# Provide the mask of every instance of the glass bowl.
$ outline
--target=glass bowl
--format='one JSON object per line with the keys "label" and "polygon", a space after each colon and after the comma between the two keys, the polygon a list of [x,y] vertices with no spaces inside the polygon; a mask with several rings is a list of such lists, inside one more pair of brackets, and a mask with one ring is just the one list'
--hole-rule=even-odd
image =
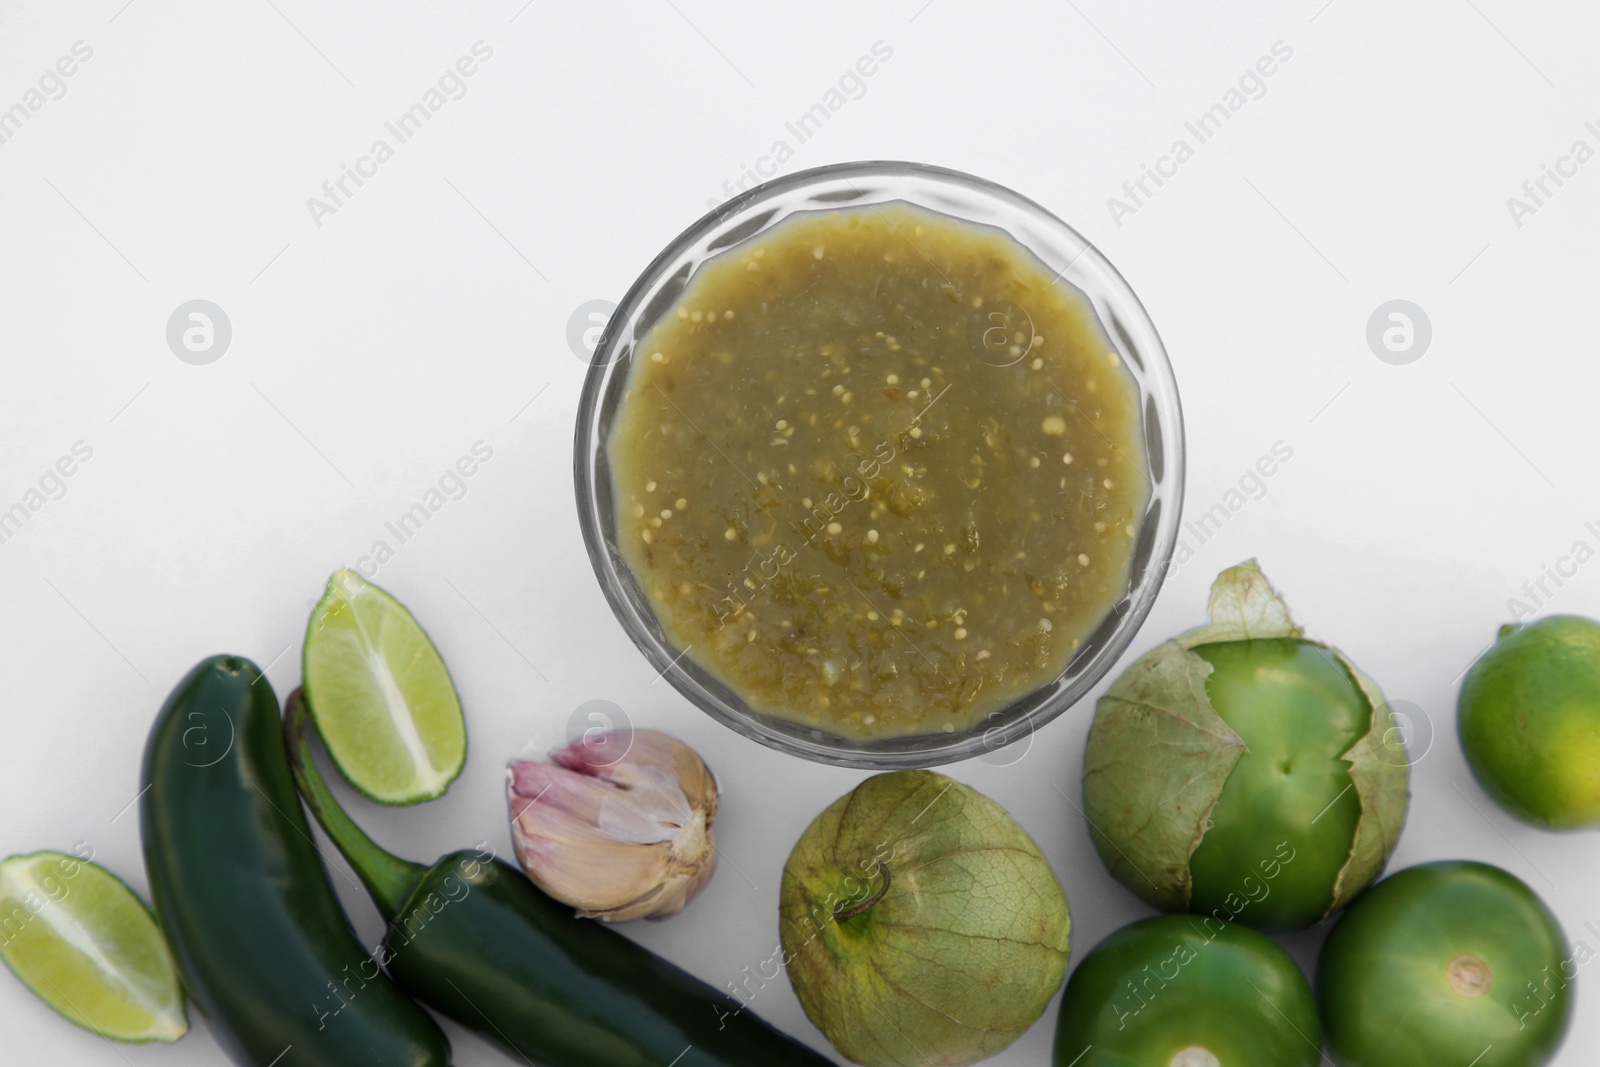
{"label": "glass bowl", "polygon": [[[1174,551],[1183,493],[1184,441],[1177,385],[1158,334],[1136,296],[1110,263],[1081,235],[1035,202],[987,180],[943,168],[907,162],[867,161],[824,166],[775,179],[741,194],[694,223],[647,267],[616,308],[596,345],[580,400],[576,429],[574,474],[584,543],[600,585],[619,622],[653,667],[698,708],[741,734],[768,746],[822,763],[863,768],[925,767],[983,755],[992,762],[1010,762],[1013,754],[998,752],[1064,712],[1091,689],[1128,647],[1154,602]],[[617,550],[608,439],[639,342],[673,305],[706,261],[771,229],[796,213],[889,203],[903,202],[1007,233],[1088,300],[1139,390],[1150,496],[1134,549],[1125,592],[1057,678],[964,731],[859,741],[754,711],[730,688],[668,642],[647,599]]]}

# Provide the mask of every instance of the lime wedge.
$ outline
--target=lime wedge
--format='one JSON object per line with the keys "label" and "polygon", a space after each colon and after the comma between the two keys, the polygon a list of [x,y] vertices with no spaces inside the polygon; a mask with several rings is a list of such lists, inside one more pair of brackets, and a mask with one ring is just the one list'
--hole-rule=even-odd
{"label": "lime wedge", "polygon": [[112,1040],[124,1042],[174,1042],[187,1031],[187,1017],[173,959],[152,914],[129,888],[103,868],[68,854],[45,851],[0,860],[0,956],[25,985],[67,1020]]}
{"label": "lime wedge", "polygon": [[349,569],[332,574],[323,598],[311,614],[304,650],[303,685],[307,704],[331,757],[351,784],[370,799],[390,805],[412,804],[440,797],[463,768],[466,750],[465,728],[459,699],[443,660],[421,627],[398,600]]}

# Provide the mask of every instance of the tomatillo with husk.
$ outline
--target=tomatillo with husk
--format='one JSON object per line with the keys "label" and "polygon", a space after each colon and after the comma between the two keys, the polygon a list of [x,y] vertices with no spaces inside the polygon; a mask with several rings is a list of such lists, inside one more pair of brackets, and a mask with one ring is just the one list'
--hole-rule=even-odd
{"label": "tomatillo with husk", "polygon": [[1458,703],[1458,731],[1463,751],[1477,780],[1499,805],[1519,819],[1546,829],[1565,830],[1600,827],[1600,622],[1577,616],[1554,616],[1526,625],[1503,626],[1495,643],[1475,661],[1463,680]]}
{"label": "tomatillo with husk", "polygon": [[1268,937],[1241,925],[1205,917],[1159,916],[1132,923],[1106,937],[1079,963],[1068,982],[1060,1007],[1053,1058],[1053,1067],[1312,1067],[1320,1061],[1320,1027],[1312,991],[1295,962]]}
{"label": "tomatillo with husk", "polygon": [[1576,972],[1594,953],[1581,943],[1571,956],[1557,918],[1524,882],[1500,868],[1470,861],[1442,861],[1406,868],[1385,879],[1355,901],[1333,926],[1320,955],[1316,984],[1330,1052],[1340,1067],[1455,1064],[1477,1067],[1539,1067],[1550,1062],[1560,1047],[1572,1013]]}
{"label": "tomatillo with husk", "polygon": [[780,892],[781,949],[791,982],[808,1016],[844,1056],[867,1067],[957,1067],[995,1055],[1019,1037],[1041,1014],[1065,977],[1070,914],[1061,886],[1034,841],[999,805],[971,788],[932,771],[902,770],[872,777],[825,809],[803,833],[785,865]]}
{"label": "tomatillo with husk", "polygon": [[1210,622],[1160,645],[1128,668],[1099,701],[1084,755],[1084,809],[1096,847],[1111,873],[1143,899],[1165,912],[1195,912],[1269,931],[1302,928],[1335,913],[1380,874],[1399,837],[1407,807],[1408,759],[1393,717],[1378,686],[1332,646],[1307,639],[1253,560],[1223,571],[1211,588]]}

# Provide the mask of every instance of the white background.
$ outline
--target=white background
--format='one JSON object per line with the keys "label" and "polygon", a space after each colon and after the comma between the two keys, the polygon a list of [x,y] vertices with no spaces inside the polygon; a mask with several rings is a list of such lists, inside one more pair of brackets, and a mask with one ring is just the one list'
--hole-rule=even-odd
{"label": "white background", "polygon": [[[722,780],[722,869],[684,915],[625,932],[719,987],[772,954],[782,859],[810,818],[864,775],[807,764],[739,739],[655,680],[605,606],[581,549],[570,478],[573,416],[585,365],[568,347],[569,316],[587,300],[617,299],[645,264],[818,101],[877,40],[894,54],[783,169],[861,158],[923,160],[987,176],[1036,199],[1088,235],[1130,280],[1165,339],[1182,389],[1189,441],[1188,517],[1209,507],[1279,440],[1294,456],[1169,582],[1127,660],[1200,619],[1214,572],[1254,554],[1311,633],[1336,642],[1395,698],[1421,707],[1438,737],[1415,768],[1410,819],[1393,865],[1466,855],[1506,866],[1546,897],[1574,940],[1600,949],[1600,844],[1518,826],[1472,782],[1453,736],[1457,680],[1522,593],[1600,518],[1591,465],[1598,369],[1593,351],[1600,162],[1588,165],[1518,227],[1505,202],[1600,119],[1592,6],[1476,0],[1236,2],[1226,5],[928,3],[744,5],[710,0],[318,5],[303,0],[11,2],[0,8],[0,109],[12,105],[80,39],[94,55],[0,151],[0,509],[17,501],[78,440],[94,455],[0,550],[0,853],[90,844],[99,860],[144,892],[135,798],[145,731],[168,689],[197,659],[224,650],[254,657],[282,694],[296,683],[304,615],[331,570],[351,564],[477,440],[494,458],[377,575],[430,629],[462,689],[472,744],[467,770],[443,800],[407,811],[352,805],[383,843],[418,860],[487,838],[505,854],[504,760],[559,741],[576,706],[602,698],[698,747]],[[1045,729],[1018,763],[946,768],[1006,806],[1041,844],[1070,895],[1075,954],[1147,910],[1105,873],[1073,808],[1090,700]],[[185,1065],[220,1061],[202,1019],[177,1047],[113,1047],[55,1017],[10,978],[0,980],[0,1026],[8,1063]],[[305,204],[480,39],[494,58],[320,228]],[[1117,226],[1106,201],[1160,155],[1280,39],[1294,55],[1157,194]],[[1414,300],[1432,317],[1432,348],[1407,367],[1380,363],[1363,340],[1368,314],[1392,297]],[[216,301],[232,318],[232,347],[208,367],[181,363],[164,341],[168,314],[193,297]],[[826,1049],[781,979],[752,1005],[777,1026]],[[1588,564],[1540,610],[1600,615],[1600,564]],[[1055,1006],[994,1064],[1046,1063]],[[1600,1058],[1600,1012],[1578,1014],[1561,1065]],[[507,1063],[481,1039],[447,1023],[460,1065]],[[371,905],[339,884],[364,939],[381,935]],[[1285,939],[1309,967],[1319,932]]]}

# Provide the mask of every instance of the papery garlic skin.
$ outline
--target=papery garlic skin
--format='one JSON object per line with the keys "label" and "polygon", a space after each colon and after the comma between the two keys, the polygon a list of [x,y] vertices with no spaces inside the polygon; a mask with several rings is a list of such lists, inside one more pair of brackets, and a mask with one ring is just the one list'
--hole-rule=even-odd
{"label": "papery garlic skin", "polygon": [[[709,880],[715,868],[716,851],[712,827],[719,798],[713,774],[693,749],[667,734],[651,730],[621,730],[579,740],[553,754],[549,763],[514,761],[507,768],[513,846],[523,871],[547,894],[578,909],[581,916],[606,920],[663,919],[678,913]],[[596,753],[625,752],[623,757],[598,762]]]}

